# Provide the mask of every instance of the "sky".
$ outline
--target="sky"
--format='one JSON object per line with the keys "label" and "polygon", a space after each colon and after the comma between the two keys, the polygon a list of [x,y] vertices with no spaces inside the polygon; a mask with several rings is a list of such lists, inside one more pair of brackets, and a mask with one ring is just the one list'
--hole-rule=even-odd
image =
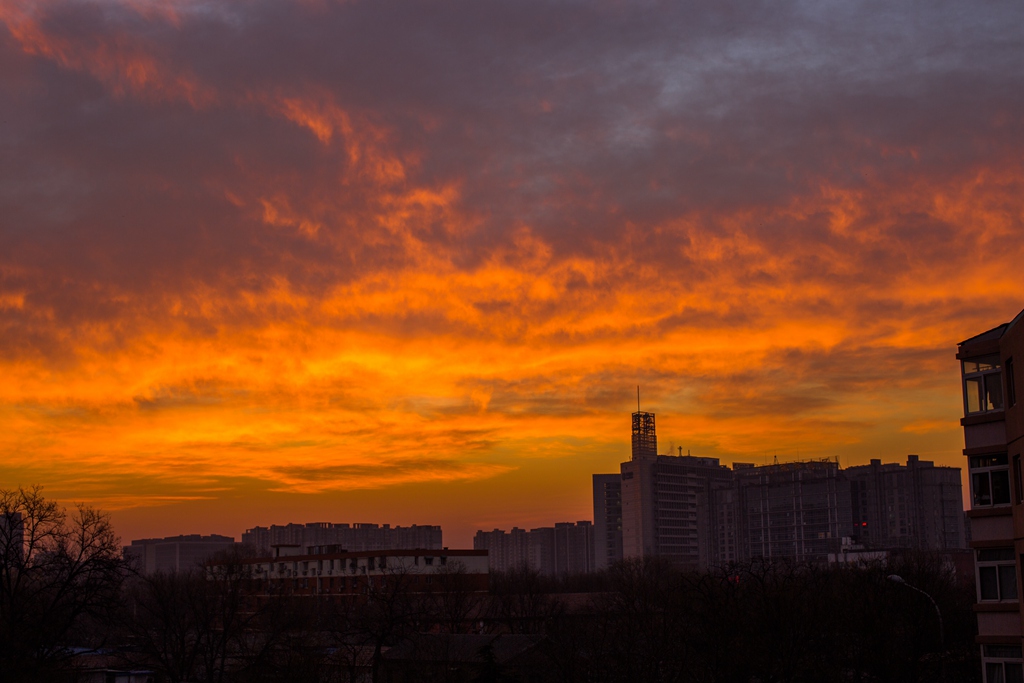
{"label": "sky", "polygon": [[475,530],[592,519],[591,473],[616,471],[629,454],[630,415],[640,386],[642,407],[656,413],[660,450],[755,463],[837,457],[844,466],[917,455],[942,465],[962,466],[957,342],[1012,318],[1024,305],[1024,6],[1019,2],[814,2],[392,1],[3,0],[0,4],[0,488],[40,483],[48,497],[107,509],[123,539],[188,533],[239,534],[250,526],[313,521],[442,524],[446,546],[468,546]]}

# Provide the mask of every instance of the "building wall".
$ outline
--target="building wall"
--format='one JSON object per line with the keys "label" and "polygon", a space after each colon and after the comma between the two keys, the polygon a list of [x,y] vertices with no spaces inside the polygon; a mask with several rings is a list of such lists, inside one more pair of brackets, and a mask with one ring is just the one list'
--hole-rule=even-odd
{"label": "building wall", "polygon": [[123,547],[123,556],[132,563],[139,572],[145,575],[151,575],[157,573],[173,573],[197,569],[218,552],[229,549],[235,545],[234,538],[217,535],[203,536],[194,534],[156,539],[140,539],[131,541],[131,545]]}
{"label": "building wall", "polygon": [[516,527],[509,532],[497,529],[489,532],[477,531],[474,540],[474,550],[488,550],[489,564],[492,571],[508,571],[527,567],[545,575],[589,572],[594,570],[594,525],[589,521],[558,523],[552,527],[543,527],[525,531]]}
{"label": "building wall", "polygon": [[594,543],[594,570],[601,570],[623,559],[622,534],[622,485],[621,474],[593,474],[594,527],[593,533]]}
{"label": "building wall", "polygon": [[[431,553],[428,549],[393,550],[353,553],[333,551],[336,546],[312,547],[299,551],[295,546],[275,548],[276,555],[245,560],[250,573],[249,592],[256,594],[275,594],[360,596],[385,587],[388,582],[403,582],[410,592],[429,592],[442,588],[440,575],[458,573],[466,578],[459,588],[482,592],[489,589],[489,564],[486,550],[439,550]],[[213,564],[208,571],[217,572],[220,566]]]}
{"label": "building wall", "polygon": [[1020,673],[1024,659],[1024,619],[1020,607],[1022,564],[1024,549],[1024,485],[1020,466],[1023,407],[1019,396],[1021,383],[1020,361],[1024,360],[1024,314],[1023,310],[1014,320],[960,343],[956,354],[961,366],[964,401],[964,453],[969,467],[971,546],[974,551],[978,593],[975,608],[978,620],[978,641],[983,661],[983,676],[987,682],[991,667],[1012,667]]}
{"label": "building wall", "polygon": [[244,532],[242,536],[242,543],[253,547],[262,552],[268,552],[274,545],[296,545],[301,547],[339,545],[352,552],[372,551],[399,548],[439,549],[443,547],[441,526],[425,525],[412,525],[408,527],[360,523],[356,524],[339,524],[323,522],[301,524],[273,525],[269,527],[255,527]]}

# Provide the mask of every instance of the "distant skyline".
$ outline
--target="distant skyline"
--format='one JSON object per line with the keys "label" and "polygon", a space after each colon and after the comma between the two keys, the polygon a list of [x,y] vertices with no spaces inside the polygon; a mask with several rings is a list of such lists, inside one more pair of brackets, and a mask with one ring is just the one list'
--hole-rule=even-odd
{"label": "distant skyline", "polygon": [[940,465],[964,466],[956,342],[1010,319],[1024,307],[1024,40],[1024,6],[1017,2],[964,3],[772,2],[438,2],[13,0],[0,4],[0,487],[43,483],[47,497],[107,508],[124,540],[189,533],[238,535],[248,526],[307,521],[441,524],[447,545],[469,547],[474,530],[591,519],[590,474],[615,471],[629,455],[629,417],[641,384],[644,409],[657,413],[660,450],[745,462],[840,456],[844,466],[916,455]]}

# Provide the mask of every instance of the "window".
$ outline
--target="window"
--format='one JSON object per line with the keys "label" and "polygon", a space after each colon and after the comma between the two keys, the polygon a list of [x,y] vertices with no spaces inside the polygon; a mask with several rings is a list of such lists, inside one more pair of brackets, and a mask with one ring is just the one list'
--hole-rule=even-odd
{"label": "window", "polygon": [[1015,493],[1015,502],[1018,504],[1024,503],[1024,483],[1022,479],[1021,456],[1016,454],[1013,458],[1013,470]]}
{"label": "window", "polygon": [[994,548],[977,550],[977,562],[979,601],[994,601],[1017,600],[1016,567],[1012,548]]}
{"label": "window", "polygon": [[965,414],[971,414],[980,413],[1003,409],[1002,377],[1000,360],[998,354],[991,355],[963,361],[962,366],[964,381],[964,392]]}
{"label": "window", "polygon": [[993,454],[992,455],[970,456],[969,461],[971,476],[971,484],[973,507],[981,507],[999,505],[1006,505],[1010,503],[1010,487],[1007,454]]}
{"label": "window", "polygon": [[1009,357],[1006,362],[1006,378],[1007,400],[1007,405],[1011,407],[1016,404],[1015,381],[1014,374],[1013,359]]}
{"label": "window", "polygon": [[985,683],[1024,683],[1024,666],[1021,662],[1022,650],[1020,646],[1002,645],[984,645],[982,650],[984,665]]}

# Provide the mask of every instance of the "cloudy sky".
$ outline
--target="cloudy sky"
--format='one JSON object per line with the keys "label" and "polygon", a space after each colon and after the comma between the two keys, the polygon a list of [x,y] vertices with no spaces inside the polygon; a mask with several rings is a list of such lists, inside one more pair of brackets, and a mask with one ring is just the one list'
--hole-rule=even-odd
{"label": "cloudy sky", "polygon": [[7,0],[0,4],[0,487],[41,482],[49,496],[103,506],[126,538],[194,532],[237,534],[255,524],[315,521],[443,524],[450,545],[469,544],[473,530],[590,519],[590,473],[615,471],[629,451],[629,416],[640,384],[644,407],[657,413],[660,448],[748,463],[839,456],[843,464],[903,460],[908,453],[958,467],[963,460],[956,342],[1012,318],[1024,305],[1024,6],[1017,2],[440,2]]}

